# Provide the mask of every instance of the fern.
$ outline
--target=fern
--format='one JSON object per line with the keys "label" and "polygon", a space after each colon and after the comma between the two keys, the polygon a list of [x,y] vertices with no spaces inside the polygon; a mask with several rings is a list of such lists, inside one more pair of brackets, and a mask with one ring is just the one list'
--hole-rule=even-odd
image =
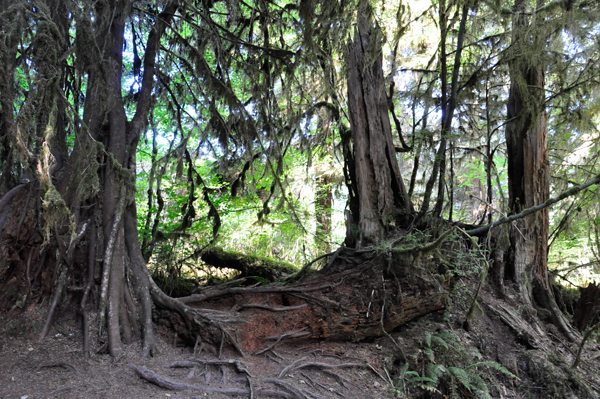
{"label": "fern", "polygon": [[400,369],[399,374],[399,380],[405,379],[404,378],[408,370],[409,365],[407,364],[409,363],[404,363]]}
{"label": "fern", "polygon": [[421,388],[430,392],[435,393],[441,394],[441,391],[440,391],[435,387],[430,386],[426,385],[422,385],[424,386],[418,386]]}
{"label": "fern", "polygon": [[477,397],[480,399],[491,399],[489,392],[489,389],[485,381],[481,377],[480,375],[476,374],[469,374],[472,389]]}
{"label": "fern", "polygon": [[431,362],[433,362],[435,357],[434,353],[432,349],[428,347],[422,349],[423,352]]}
{"label": "fern", "polygon": [[433,339],[446,349],[448,349],[448,345],[440,335],[436,335],[432,336],[432,340]]}
{"label": "fern", "polygon": [[486,366],[494,369],[512,378],[514,378],[518,379],[518,377],[512,373],[510,371],[500,364],[492,361],[485,361],[481,362],[475,363],[469,366],[468,369],[475,368],[479,366]]}
{"label": "fern", "polygon": [[431,363],[427,365],[427,377],[431,379],[433,382],[434,386],[437,386],[438,384],[439,377],[444,374],[446,370],[444,366]]}
{"label": "fern", "polygon": [[431,343],[432,335],[428,332],[426,330],[425,335],[425,339],[426,345],[427,347],[431,347]]}
{"label": "fern", "polygon": [[453,376],[466,388],[470,391],[471,391],[471,386],[469,377],[467,373],[464,369],[456,367],[448,367],[448,369]]}
{"label": "fern", "polygon": [[[477,361],[464,368],[435,363],[435,356],[442,346],[448,351],[451,347],[460,351],[461,347],[454,342],[453,336],[445,333],[433,334],[425,331],[424,338],[420,343],[420,353],[426,360],[426,370],[422,375],[415,371],[409,370],[409,364],[405,363],[401,366],[396,391],[402,397],[406,397],[410,388],[415,388],[442,395],[446,389],[441,389],[448,384],[449,393],[453,398],[457,387],[462,386],[472,393],[470,396],[480,399],[491,399],[490,390],[487,383],[488,376],[480,367],[484,366],[498,371],[503,374],[512,378],[518,378],[501,364],[491,361]],[[468,364],[468,360],[462,362]],[[437,344],[432,347],[433,343]]]}

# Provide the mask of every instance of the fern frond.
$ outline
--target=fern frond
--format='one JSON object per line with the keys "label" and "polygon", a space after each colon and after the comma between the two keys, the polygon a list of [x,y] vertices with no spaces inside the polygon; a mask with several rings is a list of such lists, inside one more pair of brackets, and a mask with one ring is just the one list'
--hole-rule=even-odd
{"label": "fern frond", "polygon": [[432,336],[432,340],[433,339],[446,349],[448,349],[448,345],[444,339],[440,336],[439,335],[436,335]]}
{"label": "fern frond", "polygon": [[439,377],[443,374],[446,370],[444,366],[431,363],[427,365],[427,377],[433,380],[434,381],[434,385],[437,386]]}
{"label": "fern frond", "polygon": [[435,357],[434,353],[432,349],[428,347],[422,349],[423,352],[432,363],[434,361]]}
{"label": "fern frond", "polygon": [[503,366],[500,364],[496,362],[490,361],[485,361],[481,362],[478,362],[473,364],[468,367],[468,369],[480,367],[478,366],[484,366],[495,369],[496,370],[512,378],[517,378],[518,380],[518,377],[516,376]]}
{"label": "fern frond", "polygon": [[475,389],[475,395],[476,395],[478,399],[492,399],[492,398],[487,390],[486,391]]}
{"label": "fern frond", "polygon": [[473,373],[469,373],[468,375],[470,378],[471,386],[473,390],[478,396],[483,393],[488,394],[489,397],[489,389],[486,383],[481,377],[480,375]]}
{"label": "fern frond", "polygon": [[420,377],[416,377],[412,378],[408,381],[409,385],[414,386],[418,386],[423,383],[425,383],[431,386],[436,382],[432,379],[428,377],[424,377],[418,376]]}
{"label": "fern frond", "polygon": [[405,376],[408,370],[408,363],[404,363],[401,368],[400,367],[398,379],[400,380],[404,379]]}
{"label": "fern frond", "polygon": [[469,378],[467,373],[464,369],[456,367],[448,367],[448,369],[453,376],[466,388],[470,391],[471,391],[470,379]]}
{"label": "fern frond", "polygon": [[433,393],[441,394],[441,390],[440,392],[436,387],[425,385],[421,385],[423,386],[419,386],[419,388],[426,390]]}
{"label": "fern frond", "polygon": [[427,347],[431,347],[431,343],[432,335],[428,332],[426,330],[425,335],[425,339],[426,345]]}

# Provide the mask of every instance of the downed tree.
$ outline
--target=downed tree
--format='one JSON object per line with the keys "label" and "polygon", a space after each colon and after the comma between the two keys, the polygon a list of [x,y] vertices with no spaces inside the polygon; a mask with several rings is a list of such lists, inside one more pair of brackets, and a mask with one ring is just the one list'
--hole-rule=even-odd
{"label": "downed tree", "polygon": [[[181,319],[180,314],[167,313],[168,325],[191,344],[198,339],[206,344],[222,346],[227,341],[232,344],[243,354],[253,351],[267,351],[281,340],[298,338],[360,341],[366,338],[380,336],[413,319],[444,307],[444,289],[430,277],[420,277],[414,273],[411,257],[395,259],[390,263],[380,255],[345,249],[341,251],[335,264],[321,271],[309,275],[307,279],[289,286],[273,285],[255,287],[222,289],[217,286],[201,293],[174,300],[184,306],[186,316]],[[189,328],[198,316],[217,324],[218,328],[212,331],[212,340],[205,329],[199,334],[197,328]]]}

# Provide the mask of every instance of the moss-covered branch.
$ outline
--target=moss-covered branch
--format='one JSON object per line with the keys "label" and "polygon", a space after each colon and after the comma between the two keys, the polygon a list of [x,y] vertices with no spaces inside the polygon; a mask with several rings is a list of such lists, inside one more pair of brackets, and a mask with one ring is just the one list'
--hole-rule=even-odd
{"label": "moss-covered branch", "polygon": [[254,276],[264,278],[272,282],[297,271],[297,269],[293,264],[264,257],[244,254],[231,251],[226,251],[219,247],[214,247],[205,251],[201,257],[202,261],[212,266],[219,268],[227,268],[237,270],[241,272],[242,276]]}

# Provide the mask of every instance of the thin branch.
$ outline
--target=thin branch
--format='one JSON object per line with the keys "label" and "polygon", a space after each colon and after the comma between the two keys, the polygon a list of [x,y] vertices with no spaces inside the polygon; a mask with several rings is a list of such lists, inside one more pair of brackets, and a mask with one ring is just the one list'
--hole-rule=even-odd
{"label": "thin branch", "polygon": [[573,187],[554,198],[549,199],[543,203],[524,210],[520,213],[503,218],[493,223],[475,229],[469,230],[466,233],[470,235],[478,235],[498,226],[507,223],[517,220],[546,208],[566,198],[576,194],[584,190],[593,185],[600,183],[600,174],[593,179],[581,185]]}

